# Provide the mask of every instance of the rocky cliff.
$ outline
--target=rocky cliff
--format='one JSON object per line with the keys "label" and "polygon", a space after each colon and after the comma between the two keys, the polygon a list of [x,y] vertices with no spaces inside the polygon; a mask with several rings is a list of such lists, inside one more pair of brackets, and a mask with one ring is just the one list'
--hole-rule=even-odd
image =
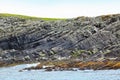
{"label": "rocky cliff", "polygon": [[22,18],[15,16],[1,16],[0,14],[0,61],[6,61],[10,62],[19,61],[37,61],[51,59],[62,59],[73,58],[77,58],[81,60],[95,60],[107,58],[112,59],[119,59],[120,55],[120,14],[116,14],[112,15],[106,15],[94,17],[79,17],[70,19],[60,20],[54,20],[48,21],[40,19],[28,19]]}

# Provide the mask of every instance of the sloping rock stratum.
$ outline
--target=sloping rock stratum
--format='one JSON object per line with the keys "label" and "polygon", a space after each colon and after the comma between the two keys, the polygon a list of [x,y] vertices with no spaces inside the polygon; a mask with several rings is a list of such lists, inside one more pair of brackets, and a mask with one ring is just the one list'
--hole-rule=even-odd
{"label": "sloping rock stratum", "polygon": [[35,20],[27,19],[11,16],[6,17],[2,16],[0,16],[0,59],[1,63],[3,61],[11,63],[13,62],[32,61],[48,60],[49,59],[53,60],[58,59],[63,59],[76,58],[82,61],[98,60],[105,59],[115,59],[119,60],[120,56],[120,14],[114,14],[112,15],[106,15],[94,17],[79,17],[70,19],[60,20],[47,21],[43,20]]}

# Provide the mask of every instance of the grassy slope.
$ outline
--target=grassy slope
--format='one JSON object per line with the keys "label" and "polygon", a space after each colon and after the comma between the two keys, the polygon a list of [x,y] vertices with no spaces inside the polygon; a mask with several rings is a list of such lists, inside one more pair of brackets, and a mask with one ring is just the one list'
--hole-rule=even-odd
{"label": "grassy slope", "polygon": [[12,17],[10,16],[15,17],[16,17],[20,18],[25,19],[38,20],[47,20],[45,21],[54,20],[66,20],[63,18],[45,18],[35,17],[22,15],[14,14],[2,13],[0,13],[0,17]]}

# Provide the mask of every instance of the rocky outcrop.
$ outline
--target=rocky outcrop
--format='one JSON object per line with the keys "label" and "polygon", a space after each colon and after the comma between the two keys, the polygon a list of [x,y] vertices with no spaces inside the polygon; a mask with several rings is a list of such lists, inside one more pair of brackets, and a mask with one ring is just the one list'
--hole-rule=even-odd
{"label": "rocky outcrop", "polygon": [[3,61],[11,63],[14,62],[27,62],[38,61],[52,59],[52,60],[59,59],[63,59],[76,58],[80,60],[94,60],[108,58],[115,58],[119,59],[120,55],[120,14],[116,14],[114,15],[107,15],[95,17],[79,17],[71,19],[51,21],[38,20],[22,19],[24,18],[12,17],[13,16],[8,17],[0,16],[0,61]]}
{"label": "rocky outcrop", "polygon": [[116,69],[120,69],[120,61],[111,60],[99,61],[89,61],[85,62],[81,61],[83,62],[79,61],[72,61],[68,60],[70,61],[61,61],[57,62],[59,61],[53,61],[55,62],[51,61],[47,62],[43,62],[37,65],[37,66],[25,68],[19,71],[30,70],[38,70],[42,69],[46,71],[70,71],[85,70],[105,70]]}

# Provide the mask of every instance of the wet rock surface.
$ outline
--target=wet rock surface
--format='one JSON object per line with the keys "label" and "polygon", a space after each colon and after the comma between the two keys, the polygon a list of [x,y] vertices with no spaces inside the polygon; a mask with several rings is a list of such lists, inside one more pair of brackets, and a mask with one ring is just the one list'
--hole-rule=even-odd
{"label": "wet rock surface", "polygon": [[119,59],[120,57],[120,14],[116,14],[114,15],[107,15],[88,18],[90,17],[80,17],[71,19],[61,20],[51,21],[37,20],[33,20],[25,19],[14,17],[4,17],[0,16],[0,62],[10,63],[10,64],[14,62],[31,62],[45,60],[58,60],[65,59],[76,58],[82,61],[91,61],[91,60],[95,61],[99,59],[99,60],[110,59]]}
{"label": "wet rock surface", "polygon": [[68,61],[56,61],[42,62],[36,66],[32,67],[25,68],[21,71],[28,70],[37,70],[44,69],[44,71],[70,71],[85,70],[105,70],[116,69],[120,69],[120,61],[112,60],[98,61],[89,61],[85,62],[81,61],[72,61],[68,60],[70,61],[66,60]]}

